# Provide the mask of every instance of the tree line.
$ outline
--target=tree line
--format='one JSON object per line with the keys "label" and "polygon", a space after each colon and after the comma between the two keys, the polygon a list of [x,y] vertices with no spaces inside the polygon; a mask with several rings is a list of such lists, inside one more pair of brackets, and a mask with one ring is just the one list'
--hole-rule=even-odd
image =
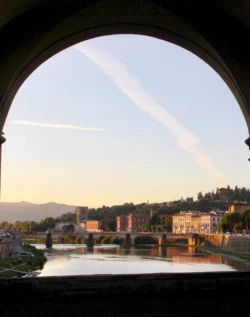
{"label": "tree line", "polygon": [[[238,201],[242,201],[250,203],[250,190],[244,187],[240,188],[236,186],[232,189],[229,185],[206,193],[198,192],[196,200],[194,197],[181,198],[170,202],[155,203],[151,204],[143,203],[138,204],[128,203],[121,205],[107,206],[103,205],[102,207],[89,209],[88,218],[90,220],[98,220],[100,223],[100,229],[104,231],[116,231],[116,217],[123,215],[136,214],[144,214],[149,215],[151,210],[154,212],[153,216],[150,220],[149,224],[142,226],[141,231],[160,231],[163,229],[169,231],[171,230],[172,222],[172,215],[181,211],[191,211],[189,210],[205,212],[218,209],[224,211],[228,209],[228,204]],[[76,222],[75,211],[71,212],[65,213],[58,217],[47,217],[39,222],[31,221],[17,221],[14,223],[10,223],[6,221],[0,222],[0,229],[13,230],[20,232],[46,231],[49,228],[53,229],[58,222],[69,222],[74,224]]]}
{"label": "tree line", "polygon": [[250,210],[245,210],[247,211],[240,212],[236,212],[227,214],[223,216],[220,222],[220,223],[217,224],[217,230],[219,230],[221,232],[225,232],[229,231],[232,232],[236,232],[236,230],[242,230],[247,229],[245,230],[250,230]]}

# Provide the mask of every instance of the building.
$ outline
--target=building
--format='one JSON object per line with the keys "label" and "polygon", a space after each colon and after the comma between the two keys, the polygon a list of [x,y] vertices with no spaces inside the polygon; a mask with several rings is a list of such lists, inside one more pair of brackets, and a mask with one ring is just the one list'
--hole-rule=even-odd
{"label": "building", "polygon": [[93,220],[87,220],[86,223],[86,231],[89,232],[96,232],[100,231],[99,226],[99,221]]}
{"label": "building", "polygon": [[250,205],[249,203],[239,202],[237,203],[229,204],[228,214],[229,213],[237,212],[239,213],[249,209],[250,211]]}
{"label": "building", "polygon": [[86,222],[88,218],[88,207],[77,206],[75,210],[76,214],[76,230],[82,231],[86,231]]}
{"label": "building", "polygon": [[88,220],[88,207],[79,206],[75,208],[76,216],[76,223],[75,230],[77,233],[80,232],[99,232],[100,230],[99,225],[99,221],[95,220]]}
{"label": "building", "polygon": [[78,235],[78,233],[91,232],[100,232],[101,230],[100,231],[99,221],[93,220],[88,220],[85,222],[80,223],[76,225],[75,226],[75,231]]}
{"label": "building", "polygon": [[134,214],[130,213],[128,216],[122,215],[118,217],[116,217],[117,221],[117,227],[116,231],[119,232],[124,231],[129,232],[138,231],[139,228],[144,224],[148,224],[150,219],[150,216],[143,214]]}
{"label": "building", "polygon": [[216,226],[220,221],[223,216],[222,214],[218,214],[210,213],[201,216],[201,220],[200,233],[216,233],[217,231]]}
{"label": "building", "polygon": [[134,216],[131,212],[128,216],[128,232],[138,231],[139,228],[144,224],[148,224],[150,219],[151,218],[147,215],[143,214],[134,214]]}
{"label": "building", "polygon": [[76,222],[77,224],[82,223],[87,221],[88,217],[88,207],[77,206],[75,210],[76,214]]}
{"label": "building", "polygon": [[13,247],[12,238],[4,238],[0,237],[0,258],[3,259],[9,258],[9,254],[13,251]]}
{"label": "building", "polygon": [[182,211],[178,214],[176,214],[172,216],[173,223],[172,228],[172,232],[175,233],[216,233],[216,226],[220,221],[224,214],[224,213],[220,211],[220,212],[213,211],[205,213],[204,212],[194,211],[196,212],[192,211],[186,212]]}
{"label": "building", "polygon": [[118,217],[116,217],[117,226],[116,230],[117,232],[128,231],[128,225],[127,216],[123,215],[122,215]]}

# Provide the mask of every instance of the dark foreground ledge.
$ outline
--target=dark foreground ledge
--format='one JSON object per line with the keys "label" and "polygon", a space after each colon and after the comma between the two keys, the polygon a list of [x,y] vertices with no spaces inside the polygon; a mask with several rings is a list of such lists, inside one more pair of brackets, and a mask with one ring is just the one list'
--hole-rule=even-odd
{"label": "dark foreground ledge", "polygon": [[45,317],[54,316],[103,316],[107,317],[146,316],[211,316],[215,314],[221,316],[250,316],[249,310],[250,282],[250,272],[213,272],[209,273],[196,273],[125,275],[68,276],[64,277],[44,277],[9,279],[0,279],[1,290],[0,311],[0,317],[21,316],[32,317],[41,316]]}

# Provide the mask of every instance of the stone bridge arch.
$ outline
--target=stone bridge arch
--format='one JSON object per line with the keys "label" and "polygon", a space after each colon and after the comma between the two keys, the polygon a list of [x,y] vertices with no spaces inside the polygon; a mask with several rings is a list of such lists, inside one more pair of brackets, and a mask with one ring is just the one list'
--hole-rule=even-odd
{"label": "stone bridge arch", "polygon": [[[16,92],[28,76],[39,66],[53,55],[78,42],[103,35],[129,33],[149,35],[180,45],[200,57],[216,70],[230,88],[238,102],[250,132],[250,50],[249,46],[250,32],[250,1],[220,0],[205,0],[201,1],[189,0],[101,0],[63,0],[21,0],[15,1],[1,0],[0,5],[1,18],[0,23],[0,132],[2,131],[7,115]],[[212,316],[215,310],[221,310],[222,315],[227,316],[233,313],[249,316],[249,305],[235,305],[235,298],[240,296],[242,303],[249,303],[249,272],[216,272],[209,274],[198,273],[178,276],[174,274],[159,277],[158,275],[144,276],[113,277],[78,277],[78,284],[73,277],[40,279],[18,280],[11,279],[2,281],[6,295],[13,299],[11,307],[5,305],[1,308],[7,314],[27,316],[34,314],[42,316],[46,310],[48,316],[55,316],[59,310],[61,316],[69,316],[73,309],[76,315],[84,311],[86,316],[93,316],[93,308],[97,316],[122,314],[129,317],[133,312],[141,316],[152,316],[165,314],[169,316],[181,315],[185,316],[206,314]],[[134,302],[135,297],[140,304],[140,314]],[[245,141],[250,147],[250,137]],[[93,304],[88,303],[90,297]],[[5,140],[0,138],[0,144]],[[147,287],[150,291],[144,292]]]}

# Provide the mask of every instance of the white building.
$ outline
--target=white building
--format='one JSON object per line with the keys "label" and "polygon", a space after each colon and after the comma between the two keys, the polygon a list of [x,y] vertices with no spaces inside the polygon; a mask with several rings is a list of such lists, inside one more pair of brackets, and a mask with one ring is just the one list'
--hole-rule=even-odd
{"label": "white building", "polygon": [[216,233],[216,230],[217,232],[216,226],[220,221],[224,214],[225,213],[214,211],[213,211],[205,213],[205,212],[194,211],[184,212],[182,211],[178,214],[174,214],[172,217],[173,222],[172,223],[172,232],[175,233]]}

